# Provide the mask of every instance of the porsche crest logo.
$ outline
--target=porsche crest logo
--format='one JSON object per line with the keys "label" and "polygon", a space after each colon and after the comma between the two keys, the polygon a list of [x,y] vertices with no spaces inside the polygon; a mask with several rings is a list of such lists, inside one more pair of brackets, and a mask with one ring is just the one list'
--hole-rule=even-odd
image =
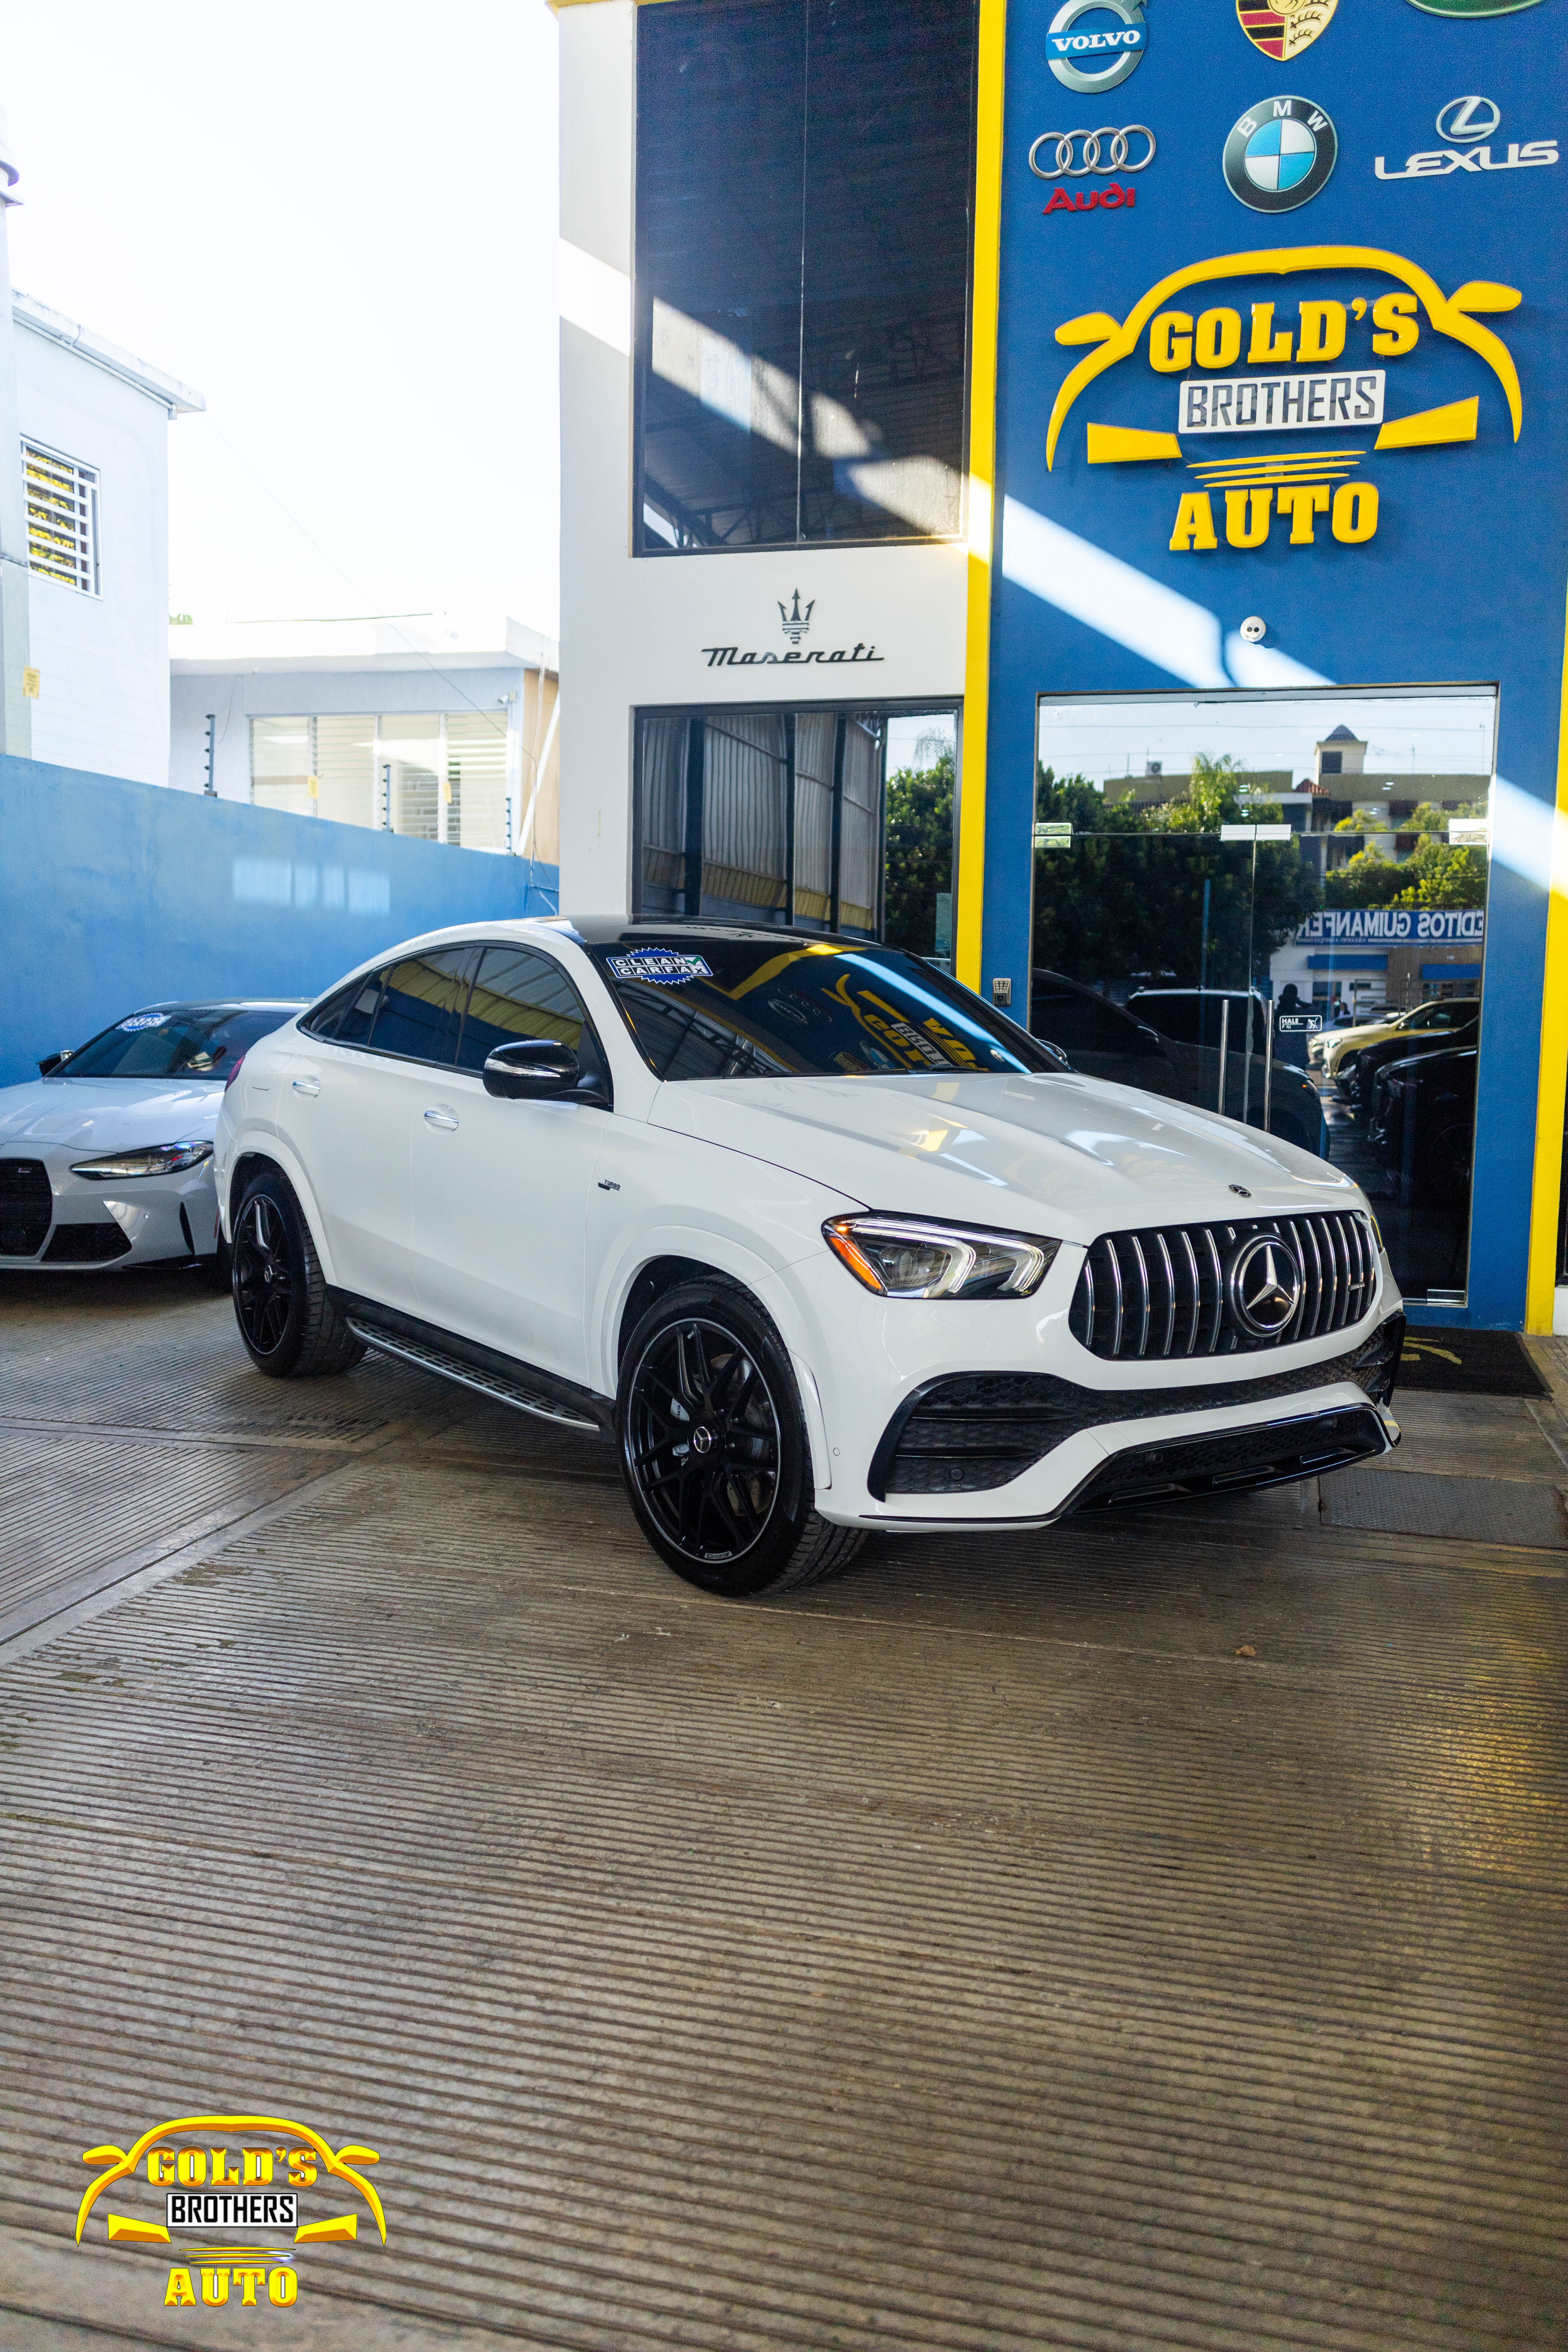
{"label": "porsche crest logo", "polygon": [[1310,46],[1326,28],[1336,12],[1337,0],[1274,0],[1274,5],[1258,5],[1258,0],[1237,0],[1237,13],[1243,31],[1258,50],[1279,62],[1289,62]]}

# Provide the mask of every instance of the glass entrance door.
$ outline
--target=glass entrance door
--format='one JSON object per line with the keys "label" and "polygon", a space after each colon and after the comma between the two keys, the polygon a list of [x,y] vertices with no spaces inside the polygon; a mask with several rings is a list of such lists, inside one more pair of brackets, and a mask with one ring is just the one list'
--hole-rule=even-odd
{"label": "glass entrance door", "polygon": [[1346,1168],[1371,1197],[1405,1294],[1452,1307],[1466,1296],[1496,698],[1481,689],[1390,693],[1338,691],[1041,700],[1038,721],[1029,1024],[1085,1070],[1243,1119]]}

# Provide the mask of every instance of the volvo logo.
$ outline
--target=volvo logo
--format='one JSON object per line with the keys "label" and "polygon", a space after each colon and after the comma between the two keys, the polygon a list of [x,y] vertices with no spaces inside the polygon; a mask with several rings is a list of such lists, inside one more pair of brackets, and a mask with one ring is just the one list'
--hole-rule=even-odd
{"label": "volvo logo", "polygon": [[[1090,94],[1109,90],[1124,81],[1139,65],[1148,37],[1142,13],[1142,0],[1066,0],[1051,21],[1046,45],[1050,71],[1059,83],[1072,90]],[[1075,30],[1085,16],[1119,20],[1114,29]]]}
{"label": "volvo logo", "polygon": [[1276,1234],[1256,1234],[1240,1244],[1232,1256],[1226,1275],[1226,1297],[1232,1318],[1244,1334],[1257,1339],[1278,1339],[1294,1319],[1302,1297],[1303,1279],[1300,1266],[1291,1248]]}
{"label": "volvo logo", "polygon": [[[1090,173],[1108,174],[1113,171],[1141,172],[1152,162],[1157,148],[1153,132],[1142,123],[1116,129],[1106,127],[1096,131],[1076,130],[1064,133],[1043,133],[1033,142],[1028,154],[1029,169],[1037,176],[1047,181],[1065,175],[1082,176]],[[1129,142],[1140,138],[1146,142],[1145,151],[1135,160],[1129,160]],[[1049,166],[1038,160],[1042,150],[1055,151]],[[1074,153],[1081,153],[1082,161],[1075,163]]]}
{"label": "volvo logo", "polygon": [[1436,129],[1444,139],[1460,143],[1489,138],[1500,125],[1500,109],[1489,99],[1476,95],[1467,95],[1450,101],[1443,107],[1436,120]]}

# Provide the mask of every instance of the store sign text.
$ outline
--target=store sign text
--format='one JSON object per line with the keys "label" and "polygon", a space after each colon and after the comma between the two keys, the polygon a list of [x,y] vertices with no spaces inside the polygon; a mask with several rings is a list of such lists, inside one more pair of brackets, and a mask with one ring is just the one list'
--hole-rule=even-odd
{"label": "store sign text", "polygon": [[858,641],[853,649],[836,648],[830,652],[821,648],[802,651],[795,649],[781,654],[771,650],[742,652],[736,646],[700,647],[708,658],[708,667],[761,665],[794,665],[818,664],[826,666],[880,662],[885,658],[871,646]]}
{"label": "store sign text", "polygon": [[1362,373],[1342,373],[1292,377],[1187,379],[1181,387],[1177,432],[1187,435],[1374,425],[1383,422],[1385,373],[1380,370]]}
{"label": "store sign text", "polygon": [[1363,908],[1360,909],[1325,909],[1312,915],[1297,931],[1296,941],[1300,946],[1416,941],[1450,942],[1479,942],[1484,939],[1485,911],[1479,908],[1448,909]]}

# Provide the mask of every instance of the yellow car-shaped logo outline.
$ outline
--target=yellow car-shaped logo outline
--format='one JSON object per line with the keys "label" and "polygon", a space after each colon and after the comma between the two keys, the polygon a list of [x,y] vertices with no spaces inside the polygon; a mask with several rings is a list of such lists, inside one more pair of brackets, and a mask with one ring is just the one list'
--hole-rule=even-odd
{"label": "yellow car-shaped logo outline", "polygon": [[[1169,299],[1190,287],[1266,274],[1279,277],[1329,268],[1369,269],[1394,278],[1417,297],[1434,330],[1468,347],[1486,361],[1503,389],[1517,442],[1522,426],[1522,402],[1517,367],[1500,336],[1477,322],[1472,313],[1511,311],[1523,299],[1520,290],[1487,280],[1469,280],[1447,297],[1429,273],[1396,254],[1371,247],[1324,245],[1228,254],[1187,266],[1163,278],[1120,322],[1106,312],[1086,313],[1056,329],[1056,341],[1065,346],[1098,344],[1065,378],[1053,403],[1047,441],[1047,467],[1052,468],[1062,425],[1079,395],[1101,373],[1134,353],[1145,328]],[[1385,424],[1378,438],[1381,447],[1414,446],[1475,437],[1477,402],[1470,401]],[[1123,457],[1181,457],[1180,442],[1174,434],[1141,433],[1091,425],[1087,431],[1102,445],[1089,452],[1091,463]]]}

